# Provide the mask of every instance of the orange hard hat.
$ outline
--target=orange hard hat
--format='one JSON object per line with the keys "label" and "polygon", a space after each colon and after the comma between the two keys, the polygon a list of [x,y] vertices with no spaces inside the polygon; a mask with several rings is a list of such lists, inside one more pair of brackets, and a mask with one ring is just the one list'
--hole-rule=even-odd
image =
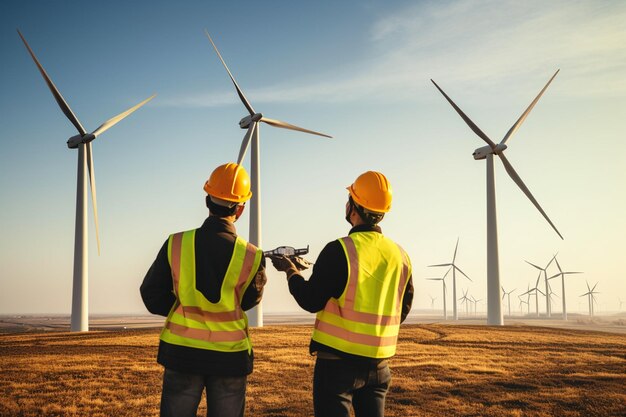
{"label": "orange hard hat", "polygon": [[227,163],[217,167],[212,173],[210,177],[204,184],[204,191],[211,196],[224,200],[239,203],[245,202],[250,199],[252,195],[249,175],[243,167],[235,163]]}
{"label": "orange hard hat", "polygon": [[392,196],[392,189],[386,177],[381,173],[373,171],[367,171],[359,176],[352,185],[347,188],[354,202],[366,209],[374,212],[383,213],[389,212],[391,208]]}

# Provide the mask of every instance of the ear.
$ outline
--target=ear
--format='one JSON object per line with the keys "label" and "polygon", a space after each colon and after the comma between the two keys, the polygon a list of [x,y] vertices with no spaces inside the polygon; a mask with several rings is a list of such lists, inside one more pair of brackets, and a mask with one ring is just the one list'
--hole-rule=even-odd
{"label": "ear", "polygon": [[237,221],[242,214],[245,208],[245,205],[238,205],[235,214],[235,218]]}

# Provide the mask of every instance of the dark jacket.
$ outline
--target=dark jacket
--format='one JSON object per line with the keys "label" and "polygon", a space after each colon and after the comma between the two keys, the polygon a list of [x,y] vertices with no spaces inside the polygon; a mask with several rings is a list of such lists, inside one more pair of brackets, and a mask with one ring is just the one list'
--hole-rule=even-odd
{"label": "dark jacket", "polygon": [[[196,232],[195,239],[196,267],[196,287],[211,303],[219,301],[222,284],[232,256],[237,235],[234,224],[218,217],[210,216]],[[246,351],[236,352],[222,352],[175,345],[160,340],[157,362],[168,368],[181,372],[206,375],[241,376],[251,373],[253,368],[253,354]],[[167,254],[168,240],[166,240],[146,275],[140,288],[141,296],[146,307],[151,313],[164,316],[168,315],[176,300],[173,290],[172,276]],[[263,258],[256,274],[243,296],[241,306],[243,310],[249,310],[260,302],[266,281],[265,270],[265,262]]]}
{"label": "dark jacket", "polygon": [[[327,244],[321,252],[315,263],[311,276],[308,281],[299,275],[293,275],[289,280],[289,290],[297,302],[304,310],[314,313],[321,311],[330,298],[340,298],[347,284],[348,274],[348,262],[344,251],[339,241],[335,240]],[[367,358],[342,352],[320,343],[311,339],[310,348],[311,354],[318,351],[330,352],[347,359],[360,360],[380,361],[380,359]],[[412,276],[410,276],[403,297],[402,303],[401,322],[405,320],[412,306],[413,292]],[[352,228],[349,233],[372,231],[382,233],[380,226],[360,225]]]}

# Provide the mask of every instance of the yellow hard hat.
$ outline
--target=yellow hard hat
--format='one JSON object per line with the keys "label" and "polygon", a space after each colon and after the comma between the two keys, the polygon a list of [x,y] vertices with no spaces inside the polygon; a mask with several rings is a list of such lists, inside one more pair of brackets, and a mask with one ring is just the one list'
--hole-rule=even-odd
{"label": "yellow hard hat", "polygon": [[391,208],[392,196],[392,189],[386,177],[381,173],[373,171],[367,171],[359,176],[352,185],[347,188],[354,202],[366,209],[374,212],[383,213],[389,212]]}
{"label": "yellow hard hat", "polygon": [[207,194],[220,199],[237,203],[241,203],[250,199],[252,195],[249,175],[243,167],[235,163],[226,163],[216,168],[212,173],[210,177],[205,183],[204,190]]}

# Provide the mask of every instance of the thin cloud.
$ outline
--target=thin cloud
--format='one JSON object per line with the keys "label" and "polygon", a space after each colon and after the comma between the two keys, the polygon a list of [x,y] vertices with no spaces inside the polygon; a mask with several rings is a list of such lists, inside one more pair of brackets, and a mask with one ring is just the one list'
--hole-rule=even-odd
{"label": "thin cloud", "polygon": [[[288,83],[264,88],[247,90],[246,94],[256,103],[329,102],[349,102],[367,98],[385,101],[414,100],[421,95],[430,78],[445,80],[445,86],[462,88],[470,93],[488,85],[506,85],[509,94],[537,89],[538,73],[547,78],[558,68],[562,69],[561,82],[552,87],[563,95],[593,97],[626,95],[626,24],[626,3],[616,2],[505,2],[488,0],[456,2],[442,6],[441,2],[421,3],[389,14],[372,23],[369,43],[361,46],[370,50],[370,60],[355,63],[348,75],[338,76],[331,72],[316,81],[308,81],[306,86]],[[208,93],[161,99],[161,105],[192,107],[211,107],[237,103],[237,99],[231,91]]]}

